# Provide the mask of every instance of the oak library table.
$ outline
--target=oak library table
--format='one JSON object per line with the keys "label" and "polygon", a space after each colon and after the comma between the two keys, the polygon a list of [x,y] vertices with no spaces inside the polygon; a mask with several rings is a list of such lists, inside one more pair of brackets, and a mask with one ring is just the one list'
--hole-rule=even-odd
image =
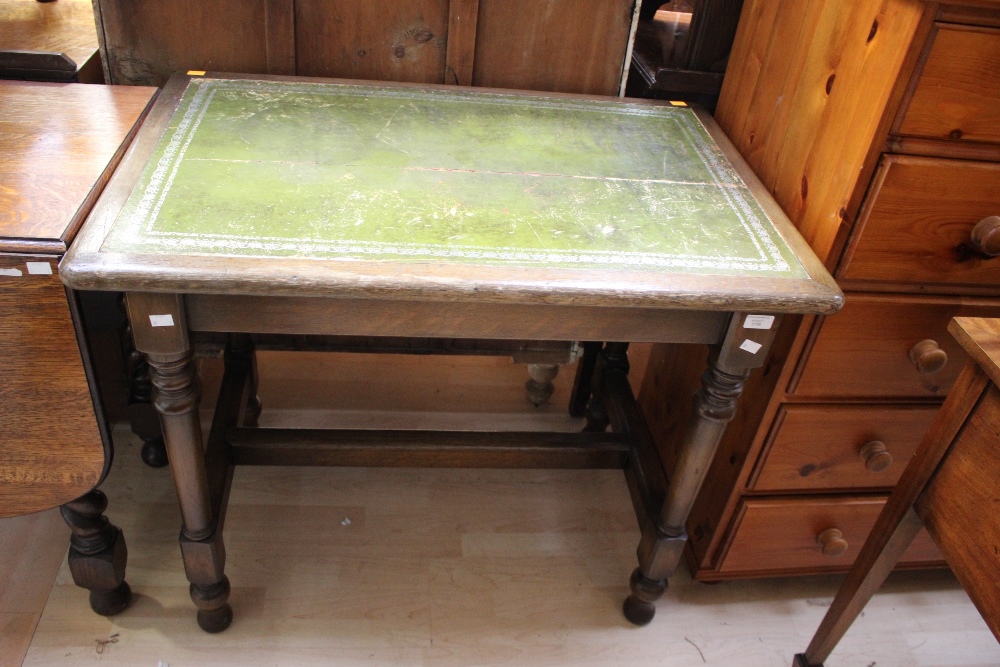
{"label": "oak library table", "polygon": [[[642,533],[625,614],[634,624],[647,624],[683,552],[685,519],[750,370],[762,364],[782,313],[828,314],[842,305],[842,293],[709,116],[678,104],[564,95],[193,72],[171,78],[66,258],[59,274],[72,289],[125,291],[136,348],[146,356],[182,514],[181,549],[201,628],[221,632],[232,620],[222,532],[229,481],[237,464],[553,467],[623,467]],[[375,431],[258,428],[254,335],[376,336],[605,342],[589,363],[580,363],[572,404],[588,418],[583,433]],[[627,378],[628,341],[713,345],[676,467],[666,475]],[[198,418],[199,392],[192,350],[193,333],[229,333],[220,396],[205,446]],[[123,580],[102,583],[109,596],[128,590]]]}

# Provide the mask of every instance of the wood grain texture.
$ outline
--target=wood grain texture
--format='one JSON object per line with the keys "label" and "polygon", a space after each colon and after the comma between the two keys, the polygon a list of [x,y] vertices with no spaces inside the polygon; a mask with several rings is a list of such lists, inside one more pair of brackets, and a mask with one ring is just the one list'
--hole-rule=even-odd
{"label": "wood grain texture", "polygon": [[889,130],[890,101],[914,56],[909,49],[923,17],[924,5],[906,0],[867,0],[855,3],[750,1],[746,2],[717,109],[718,121],[822,260],[828,260],[838,238],[855,214],[878,153],[876,136]]}
{"label": "wood grain texture", "polygon": [[98,42],[94,19],[94,13],[91,0],[62,0],[58,2],[42,3],[35,0],[4,0],[0,5],[0,50],[41,53],[65,54],[76,68],[82,67],[98,53]]}
{"label": "wood grain texture", "polygon": [[47,262],[54,271],[58,257],[40,257],[0,255],[0,269],[22,269],[23,276],[0,275],[0,374],[4,379],[0,388],[0,518],[48,509],[83,495],[97,484],[109,464],[94,414],[94,407],[84,372],[65,293],[57,275],[27,275],[25,260]]}
{"label": "wood grain texture", "polygon": [[265,22],[269,0],[216,0],[212,2],[197,0],[171,0],[167,2],[135,2],[131,0],[98,0],[102,19],[106,64],[110,74],[110,83],[121,84],[162,86],[169,76],[176,71],[199,70],[228,70],[263,74],[268,72],[268,33]]}
{"label": "wood grain texture", "polygon": [[954,387],[886,503],[858,557],[848,574],[807,649],[808,662],[818,665],[824,661],[885,579],[890,569],[916,533],[921,521],[914,510],[914,504],[923,492],[984,394],[990,387],[988,376],[973,363],[965,366]]}
{"label": "wood grain texture", "polygon": [[965,351],[991,379],[995,385],[1000,386],[1000,323],[996,319],[957,317],[949,323],[948,330],[956,339]]}
{"label": "wood grain texture", "polygon": [[267,74],[293,75],[296,73],[296,47],[295,4],[294,0],[266,0],[265,9],[265,15]]}
{"label": "wood grain texture", "polygon": [[887,156],[874,180],[874,186],[860,218],[850,247],[836,276],[848,280],[905,282],[911,290],[925,284],[942,284],[959,290],[968,285],[997,289],[1000,284],[1000,262],[977,251],[971,240],[972,230],[982,218],[1000,214],[1000,164],[904,156]]}
{"label": "wood grain texture", "polygon": [[478,22],[479,0],[451,0],[449,4],[449,18],[445,72],[442,83],[460,85],[472,85]]}
{"label": "wood grain texture", "polygon": [[[767,573],[775,575],[795,570],[815,572],[847,570],[858,556],[885,503],[885,497],[862,497],[840,496],[821,499],[747,499],[738,515],[738,523],[719,570],[724,573],[746,573],[761,576]],[[904,564],[943,562],[943,558],[928,534],[924,533],[922,538],[917,538],[900,562]],[[834,556],[824,555],[816,538],[830,527],[840,529],[848,544],[846,551]]]}
{"label": "wood grain texture", "polygon": [[943,24],[938,24],[929,55],[920,74],[919,82],[898,126],[899,134],[968,141],[995,142],[1000,141],[1000,42],[1000,30],[993,28]]}
{"label": "wood grain texture", "polygon": [[[895,484],[937,412],[938,407],[895,406],[785,405],[776,419],[776,433],[750,485],[756,491],[817,491],[863,489],[889,489]],[[887,469],[869,472],[860,454],[861,448],[870,441],[882,441],[893,460]]]}
{"label": "wood grain texture", "polygon": [[110,174],[109,163],[115,163],[123,151],[133,127],[144,112],[154,92],[148,88],[135,88],[0,81],[0,251],[22,250],[22,241],[46,241],[55,249],[64,249],[83,220]]}
{"label": "wood grain texture", "polygon": [[1000,389],[991,385],[945,457],[933,478],[915,505],[917,513],[941,548],[947,560],[996,637],[1000,640],[1000,589],[995,585],[1000,567],[1000,522],[994,510],[1000,503],[1000,450],[996,445],[1000,438]]}
{"label": "wood grain texture", "polygon": [[296,58],[298,75],[429,83],[443,83],[448,35],[449,0],[421,0],[413,2],[371,2],[367,0],[295,0]]}
{"label": "wood grain texture", "polygon": [[632,23],[634,0],[480,0],[473,77],[473,84],[479,86],[554,91],[617,96]]}
{"label": "wood grain texture", "polygon": [[[951,299],[924,297],[895,297],[856,293],[849,295],[846,306],[837,316],[824,321],[794,392],[797,396],[820,397],[944,397],[951,387],[968,357],[947,331],[949,321],[956,316],[991,317],[1000,314],[997,303],[983,299]],[[949,355],[942,371],[927,375],[920,374],[909,359],[909,351],[918,341],[932,339]]]}
{"label": "wood grain texture", "polygon": [[646,342],[672,341],[694,343],[717,342],[721,338],[727,319],[724,313],[697,311],[666,311],[653,309],[595,308],[486,303],[410,302],[395,300],[329,299],[278,297],[273,298],[202,295],[187,295],[186,304],[192,330],[199,331],[339,334],[352,335],[556,340],[632,340]]}

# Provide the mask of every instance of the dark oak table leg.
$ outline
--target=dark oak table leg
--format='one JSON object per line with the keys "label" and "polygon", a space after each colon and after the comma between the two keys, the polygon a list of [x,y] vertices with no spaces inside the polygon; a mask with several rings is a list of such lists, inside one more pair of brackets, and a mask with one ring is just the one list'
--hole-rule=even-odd
{"label": "dark oak table leg", "polygon": [[678,453],[676,467],[671,472],[658,516],[649,517],[650,525],[643,532],[637,552],[639,563],[630,580],[631,595],[624,602],[623,611],[627,619],[638,626],[648,624],[655,615],[655,602],[665,593],[668,579],[674,572],[682,556],[687,537],[685,525],[692,506],[726,427],[735,414],[738,400],[751,369],[762,365],[777,327],[776,317],[768,329],[746,328],[743,313],[734,313],[722,344],[713,349],[709,357],[708,368],[702,376],[702,385],[695,395],[693,412]]}
{"label": "dark oak table leg", "polygon": [[199,626],[207,632],[220,632],[232,622],[232,610],[228,602],[230,584],[224,573],[225,549],[213,510],[198,410],[201,395],[188,334],[182,298],[173,294],[128,294],[128,310],[137,349],[145,354],[150,367],[154,406],[158,412],[183,519],[180,542],[191,597],[198,609],[197,618]]}
{"label": "dark oak table leg", "polygon": [[569,405],[569,414],[574,417],[583,417],[592,394],[594,370],[602,345],[598,342],[582,342],[583,353],[578,363]]}
{"label": "dark oak table leg", "polygon": [[61,513],[72,532],[68,557],[68,562],[75,584],[90,591],[90,605],[94,612],[103,616],[111,616],[119,613],[127,607],[131,599],[131,590],[125,579],[127,549],[122,531],[103,516],[108,504],[104,493],[94,489],[83,496],[61,506]]}

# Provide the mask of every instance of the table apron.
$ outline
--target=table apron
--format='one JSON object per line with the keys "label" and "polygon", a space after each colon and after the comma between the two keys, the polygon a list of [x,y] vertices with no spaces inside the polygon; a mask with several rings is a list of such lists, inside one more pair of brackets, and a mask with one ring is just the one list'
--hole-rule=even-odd
{"label": "table apron", "polygon": [[609,307],[508,304],[481,302],[445,302],[303,297],[189,294],[184,296],[189,330],[196,331],[295,334],[547,340],[578,340],[717,344],[722,338],[731,313],[722,311]]}

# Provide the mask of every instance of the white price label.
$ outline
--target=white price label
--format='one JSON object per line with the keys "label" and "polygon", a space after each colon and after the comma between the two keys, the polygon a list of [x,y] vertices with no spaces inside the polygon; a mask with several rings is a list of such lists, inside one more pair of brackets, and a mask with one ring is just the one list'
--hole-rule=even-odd
{"label": "white price label", "polygon": [[752,354],[757,354],[763,346],[759,343],[756,342],[749,339],[746,339],[740,346],[740,348]]}
{"label": "white price label", "polygon": [[744,328],[751,329],[767,330],[771,329],[774,323],[775,317],[771,315],[747,315],[744,321]]}
{"label": "white price label", "polygon": [[160,315],[150,315],[149,318],[152,327],[170,327],[174,326],[174,321],[171,314],[164,314]]}

